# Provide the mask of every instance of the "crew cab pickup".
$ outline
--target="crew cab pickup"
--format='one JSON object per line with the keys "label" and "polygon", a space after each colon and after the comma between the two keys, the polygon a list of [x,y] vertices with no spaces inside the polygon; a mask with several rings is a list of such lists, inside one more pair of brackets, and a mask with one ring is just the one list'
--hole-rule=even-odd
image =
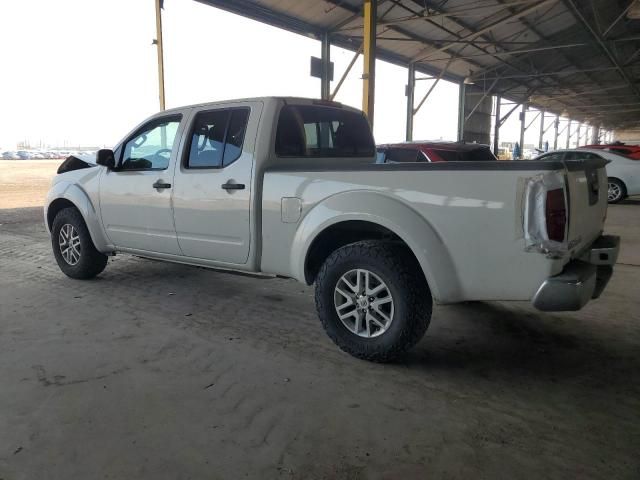
{"label": "crew cab pickup", "polygon": [[619,238],[602,234],[607,208],[607,179],[604,161],[565,161],[376,163],[376,150],[369,124],[360,111],[332,102],[295,98],[259,98],[188,106],[160,112],[135,127],[113,150],[100,150],[94,160],[70,157],[59,167],[43,212],[57,263],[67,276],[83,280],[97,275],[107,266],[107,256],[123,253],[198,266],[289,277],[315,286],[315,305],[326,332],[340,348],[360,358],[384,362],[400,356],[420,339],[429,325],[433,302],[451,303],[475,300],[524,300],[545,311],[577,310],[600,295],[610,277],[618,254]]}

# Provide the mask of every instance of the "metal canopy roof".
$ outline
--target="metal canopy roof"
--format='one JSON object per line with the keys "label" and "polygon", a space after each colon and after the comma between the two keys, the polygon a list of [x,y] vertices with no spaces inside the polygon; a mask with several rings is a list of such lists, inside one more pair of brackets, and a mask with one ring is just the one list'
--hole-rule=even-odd
{"label": "metal canopy roof", "polygon": [[[435,75],[445,70],[444,78],[455,81],[472,81],[486,92],[569,116],[574,119],[609,128],[622,128],[640,125],[640,0],[378,0],[377,58],[405,66],[413,62],[417,71]],[[304,35],[319,39],[325,32],[330,32],[332,44],[356,51],[362,43],[362,0],[197,0],[204,3]]]}

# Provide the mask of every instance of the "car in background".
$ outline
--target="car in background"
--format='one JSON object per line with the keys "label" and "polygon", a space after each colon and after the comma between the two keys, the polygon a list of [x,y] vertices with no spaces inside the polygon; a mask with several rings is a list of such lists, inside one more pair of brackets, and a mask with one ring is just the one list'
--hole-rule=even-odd
{"label": "car in background", "polygon": [[418,141],[414,142],[406,142],[390,144],[384,144],[377,146],[377,163],[434,162],[463,161],[496,161],[497,159],[491,151],[488,145],[473,143],[438,141]]}
{"label": "car in background", "polygon": [[616,154],[622,155],[635,160],[640,160],[640,145],[630,145],[618,142],[612,144],[592,145],[588,145],[578,148],[583,149],[593,149],[609,151]]}
{"label": "car in background", "polygon": [[17,159],[18,157],[17,152],[11,151],[4,151],[6,152],[2,152],[1,157],[4,160],[10,160]]}
{"label": "car in background", "polygon": [[630,195],[636,195],[640,194],[640,162],[605,149],[589,149],[582,147],[578,149],[568,150],[558,150],[536,157],[535,160],[559,161],[566,160],[579,160],[604,159],[609,161],[606,167],[608,180],[608,203],[613,204],[621,201]]}

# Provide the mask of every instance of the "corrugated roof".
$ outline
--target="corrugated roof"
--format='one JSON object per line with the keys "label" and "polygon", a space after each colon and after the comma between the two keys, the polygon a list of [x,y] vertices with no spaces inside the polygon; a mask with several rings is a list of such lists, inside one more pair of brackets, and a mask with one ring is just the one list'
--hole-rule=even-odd
{"label": "corrugated roof", "polygon": [[[633,12],[640,11],[640,0],[378,0],[377,57],[401,65],[415,63],[417,71],[435,74],[446,68],[445,78],[456,81],[469,77],[481,88],[518,102],[528,101],[532,106],[570,115],[574,119],[611,128],[629,127],[640,124],[640,20]],[[356,51],[362,42],[362,0],[197,0],[211,5],[317,39],[325,32],[329,32],[333,44]]]}

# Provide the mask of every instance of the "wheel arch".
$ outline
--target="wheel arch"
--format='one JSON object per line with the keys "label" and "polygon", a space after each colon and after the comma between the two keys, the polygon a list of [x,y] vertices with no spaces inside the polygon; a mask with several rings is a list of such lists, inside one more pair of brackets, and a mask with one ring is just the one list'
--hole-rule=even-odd
{"label": "wheel arch", "polygon": [[104,233],[97,211],[94,206],[89,197],[81,188],[74,184],[65,183],[61,183],[55,185],[48,195],[44,214],[47,229],[50,233],[55,218],[58,213],[65,208],[76,208],[80,213],[88,229],[92,240],[97,250],[105,253],[113,251],[113,247]]}
{"label": "wheel arch", "polygon": [[397,199],[377,192],[361,191],[353,191],[333,196],[318,204],[305,216],[296,233],[291,252],[291,260],[292,270],[296,278],[309,284],[313,283],[316,274],[323,262],[335,249],[347,244],[363,240],[383,239],[404,244],[419,264],[435,300],[442,302],[454,302],[460,297],[460,288],[455,265],[445,244],[433,226],[413,208]]}

